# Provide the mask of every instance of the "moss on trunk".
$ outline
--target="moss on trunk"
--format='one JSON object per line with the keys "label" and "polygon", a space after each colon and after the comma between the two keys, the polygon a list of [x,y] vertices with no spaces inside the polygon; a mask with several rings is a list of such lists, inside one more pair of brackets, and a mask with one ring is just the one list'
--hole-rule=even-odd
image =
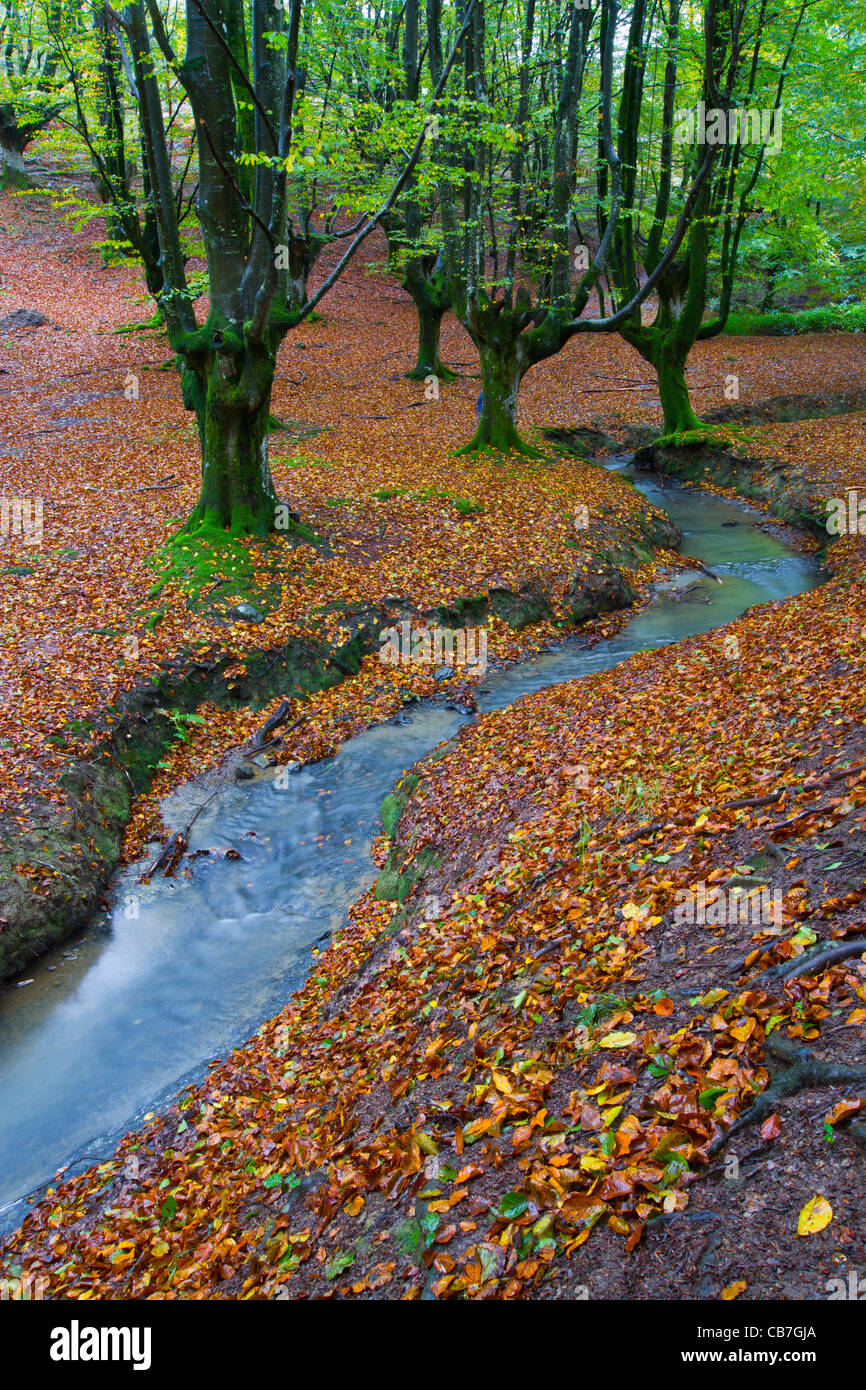
{"label": "moss on trunk", "polygon": [[265,535],[274,529],[278,502],[267,459],[271,393],[275,363],[274,354],[264,349],[254,353],[243,343],[226,352],[218,339],[215,348],[185,374],[184,402],[196,412],[202,453],[202,485],[199,500],[184,529],[191,532],[202,528],[228,531],[236,535]]}
{"label": "moss on trunk", "polygon": [[525,370],[519,340],[506,343],[496,341],[480,346],[482,377],[482,406],[477,429],[472,439],[455,452],[459,455],[485,450],[516,452],[534,458],[540,453],[524,441],[517,430],[516,421],[518,391]]}
{"label": "moss on trunk", "polygon": [[663,432],[665,436],[672,435],[700,428],[701,423],[692,407],[685,379],[685,360],[671,359],[662,352],[655,364],[663,413]]}
{"label": "moss on trunk", "polygon": [[442,361],[440,347],[441,322],[446,308],[415,301],[418,318],[418,345],[416,365],[406,375],[411,380],[424,380],[430,376],[447,381],[456,380],[457,374],[446,367]]}

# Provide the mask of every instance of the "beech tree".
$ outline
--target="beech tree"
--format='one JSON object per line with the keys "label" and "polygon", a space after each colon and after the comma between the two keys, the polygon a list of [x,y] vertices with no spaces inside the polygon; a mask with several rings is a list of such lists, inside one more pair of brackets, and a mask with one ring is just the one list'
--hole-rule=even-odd
{"label": "beech tree", "polygon": [[[437,208],[434,185],[424,177],[425,169],[420,165],[385,224],[391,262],[403,288],[411,298],[417,315],[418,340],[415,366],[406,375],[421,381],[430,376],[452,381],[457,375],[442,362],[440,344],[442,318],[451,307],[451,294],[445,259],[435,223]],[[423,76],[422,11],[420,0],[405,0],[402,13],[401,76],[400,95],[405,103],[417,105],[421,97]],[[429,128],[430,140],[434,139],[439,123],[434,119]]]}
{"label": "beech tree", "polygon": [[3,181],[25,182],[24,153],[27,147],[64,108],[63,82],[58,70],[58,57],[53,35],[71,12],[74,21],[77,6],[67,0],[46,0],[41,4],[22,4],[20,0],[0,0],[0,157]]}
{"label": "beech tree", "polygon": [[[333,5],[330,0],[317,0],[323,28],[339,38],[328,57],[318,61],[331,84],[334,112],[355,163],[356,181],[368,194],[389,175],[395,150],[410,147],[429,102],[430,90],[426,78],[426,39],[422,0],[389,0],[371,7],[361,0]],[[418,334],[415,364],[405,375],[422,380],[431,375],[450,380],[456,375],[443,364],[440,351],[440,325],[450,306],[450,295],[441,248],[441,231],[438,225],[436,187],[428,157],[418,161],[401,194],[381,223],[388,245],[388,268],[411,299],[417,315]]]}
{"label": "beech tree", "polygon": [[[683,198],[679,216],[651,274],[612,312],[595,317],[583,316],[602,273],[624,209],[623,161],[614,141],[611,120],[618,18],[617,0],[601,0],[597,8],[572,0],[564,10],[527,0],[518,8],[509,0],[500,0],[495,9],[477,0],[470,16],[464,52],[462,92],[450,89],[437,105],[441,116],[437,146],[444,253],[453,309],[478,347],[484,400],[476,433],[464,451],[486,448],[532,452],[516,430],[518,390],[527,370],[557,352],[577,333],[611,331],[639,310],[673,260],[693,216],[703,186],[718,152],[708,147]],[[597,252],[581,274],[576,274],[572,253],[579,105],[590,56],[598,52],[593,99],[599,110],[599,163],[605,173],[598,204],[600,235]],[[441,81],[444,25],[441,0],[427,0],[429,59],[433,84]],[[708,42],[716,43],[715,0],[707,0],[706,15]],[[458,0],[457,23],[467,11]]]}
{"label": "beech tree", "polygon": [[[155,293],[180,370],[184,404],[196,415],[202,455],[201,495],[185,529],[216,528],[239,534],[264,534],[274,528],[278,504],[268,462],[268,422],[277,351],[286,334],[312,312],[339,277],[359,247],[392,208],[421,155],[425,139],[423,125],[407,153],[399,152],[391,188],[376,211],[362,218],[342,256],[312,294],[306,292],[309,263],[298,273],[298,244],[313,235],[310,219],[299,212],[289,180],[297,150],[298,110],[304,79],[300,55],[303,0],[253,0],[245,7],[232,0],[186,0],[183,14],[171,7],[166,16],[158,0],[133,0],[122,10],[104,9],[125,69],[141,135],[146,209],[155,231]],[[188,249],[181,238],[184,199],[179,195],[170,127],[178,116],[176,108],[167,121],[163,94],[170,78],[182,94],[194,132],[197,179],[192,202],[206,261],[207,320],[199,325],[194,303],[202,287],[192,287],[187,276]],[[118,209],[127,201],[122,180],[108,176],[105,183]],[[441,73],[445,83],[456,55],[456,46]],[[142,236],[142,252],[146,259],[151,250]]]}
{"label": "beech tree", "polygon": [[[656,370],[666,437],[699,427],[685,383],[685,366],[694,343],[722,332],[730,311],[743,229],[752,208],[751,201],[769,149],[777,149],[782,136],[781,98],[807,1],[796,0],[792,9],[771,10],[767,0],[719,0],[716,33],[684,27],[680,0],[668,0],[663,11],[634,0],[628,37],[618,118],[618,153],[623,172],[624,209],[611,246],[608,283],[615,304],[631,301],[645,276],[653,276],[661,262],[664,234],[683,204],[684,191],[708,148],[717,148],[718,156],[698,195],[682,251],[658,280],[655,319],[645,324],[637,306],[620,325],[620,333]],[[662,117],[653,129],[651,114],[658,67],[662,68]],[[711,275],[718,289],[718,312],[705,319]],[[599,166],[599,202],[606,191],[604,166]]]}

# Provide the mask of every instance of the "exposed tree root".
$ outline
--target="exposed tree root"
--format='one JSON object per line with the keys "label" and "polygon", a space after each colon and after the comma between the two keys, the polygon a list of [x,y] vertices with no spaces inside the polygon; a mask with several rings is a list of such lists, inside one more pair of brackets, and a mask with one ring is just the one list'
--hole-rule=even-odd
{"label": "exposed tree root", "polygon": [[811,974],[825,967],[862,954],[866,951],[866,939],[861,938],[857,941],[840,943],[833,946],[821,945],[811,951],[807,951],[792,959],[768,968],[752,981],[752,985],[760,985],[772,981],[785,981],[802,975]]}
{"label": "exposed tree root", "polygon": [[[714,1156],[740,1131],[764,1120],[783,1099],[805,1088],[866,1083],[866,1067],[853,1067],[836,1065],[818,1060],[809,1049],[788,1038],[773,1034],[766,1040],[765,1047],[768,1054],[784,1065],[751,1107],[735,1121],[725,1133],[717,1138],[709,1149],[710,1156]],[[854,1127],[849,1125],[847,1131],[854,1134]]]}

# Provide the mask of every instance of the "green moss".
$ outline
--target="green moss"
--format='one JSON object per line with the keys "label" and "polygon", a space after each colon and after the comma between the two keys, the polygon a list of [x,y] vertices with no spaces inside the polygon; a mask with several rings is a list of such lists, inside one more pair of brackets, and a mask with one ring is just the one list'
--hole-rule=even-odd
{"label": "green moss", "polygon": [[[402,901],[400,892],[401,882],[401,876],[397,869],[386,867],[381,872],[374,887],[374,897],[380,901]],[[407,896],[404,892],[403,897]]]}
{"label": "green moss", "polygon": [[466,516],[470,516],[479,515],[484,513],[484,507],[480,504],[468,498],[458,497],[454,499],[454,505],[459,514]]}
{"label": "green moss", "polygon": [[395,831],[405,802],[398,796],[392,793],[384,798],[380,810],[380,818],[386,835],[391,839]]}
{"label": "green moss", "polygon": [[211,586],[219,579],[228,578],[242,588],[252,585],[253,569],[249,551],[239,538],[218,527],[203,523],[195,532],[189,533],[182,531],[174,535],[149,561],[158,575],[158,582],[149,596],[155,598],[166,583],[174,583],[194,593]]}
{"label": "green moss", "polygon": [[745,438],[744,433],[729,426],[717,426],[707,425],[700,428],[673,432],[659,436],[654,442],[654,447],[678,447],[711,446],[721,448],[733,448],[738,436]]}

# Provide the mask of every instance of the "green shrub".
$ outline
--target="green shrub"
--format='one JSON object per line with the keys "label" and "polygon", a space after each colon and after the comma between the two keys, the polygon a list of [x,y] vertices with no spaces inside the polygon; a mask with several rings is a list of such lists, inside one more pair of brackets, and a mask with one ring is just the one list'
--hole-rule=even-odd
{"label": "green shrub", "polygon": [[798,334],[839,331],[844,332],[866,332],[866,304],[843,304],[822,306],[797,312],[773,311],[764,314],[754,311],[742,311],[730,314],[725,330],[727,334],[737,336],[790,336]]}

